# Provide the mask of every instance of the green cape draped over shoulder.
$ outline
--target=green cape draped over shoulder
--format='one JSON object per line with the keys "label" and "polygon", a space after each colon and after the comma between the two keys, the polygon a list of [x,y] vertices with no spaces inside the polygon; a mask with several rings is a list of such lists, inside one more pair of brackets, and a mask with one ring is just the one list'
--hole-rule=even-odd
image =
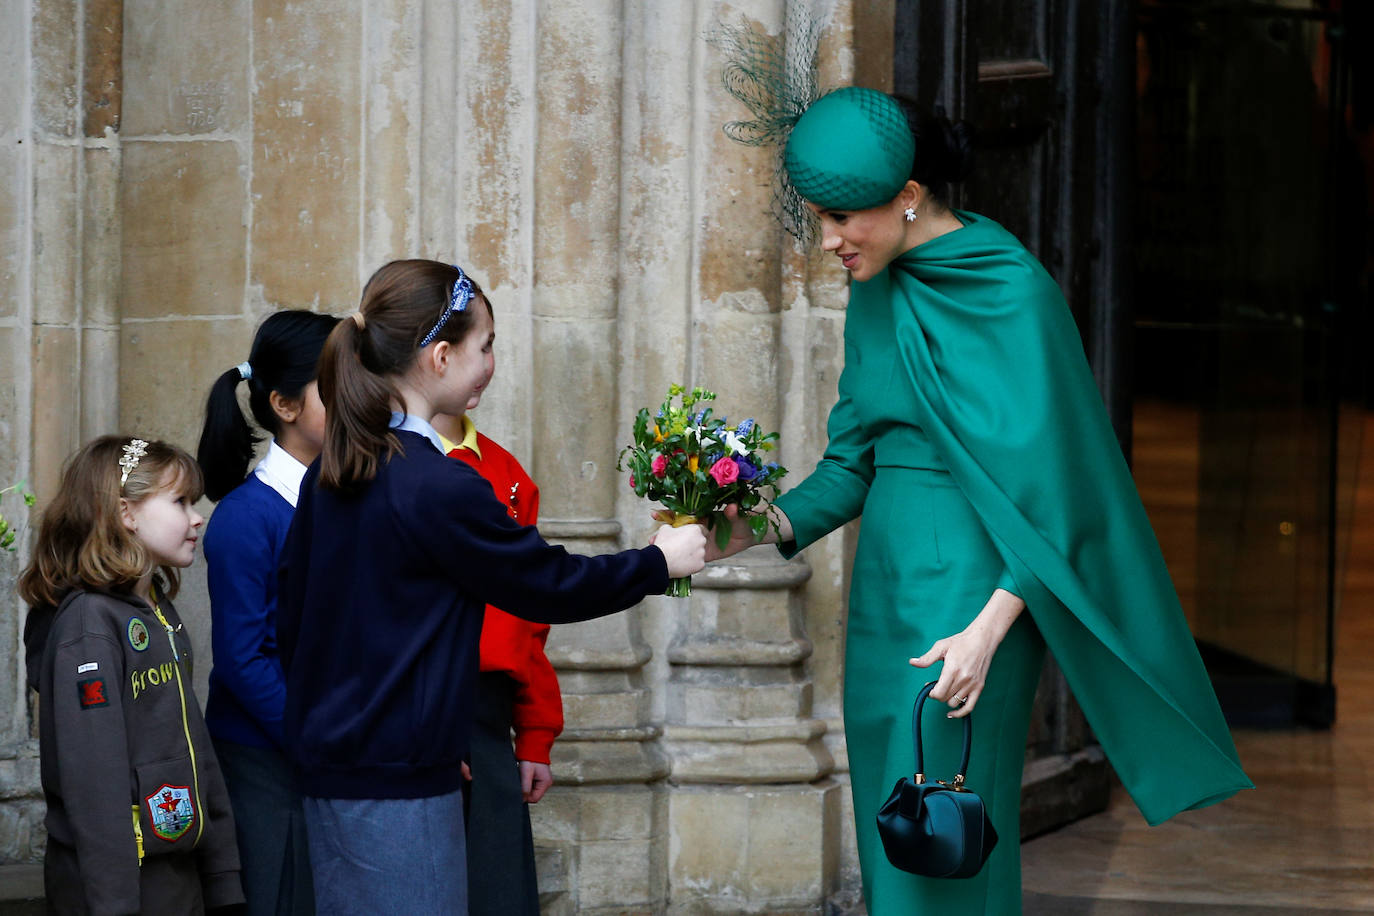
{"label": "green cape draped over shoulder", "polygon": [[1057,283],[1015,237],[986,217],[959,211],[965,227],[934,239],[896,258],[880,281],[851,285],[851,308],[873,294],[889,298],[900,361],[916,389],[917,424],[924,430],[995,543],[1015,584],[1114,767],[1147,821],[1156,825],[1181,811],[1213,804],[1253,784],[1247,779],[1084,354],[1081,338]]}

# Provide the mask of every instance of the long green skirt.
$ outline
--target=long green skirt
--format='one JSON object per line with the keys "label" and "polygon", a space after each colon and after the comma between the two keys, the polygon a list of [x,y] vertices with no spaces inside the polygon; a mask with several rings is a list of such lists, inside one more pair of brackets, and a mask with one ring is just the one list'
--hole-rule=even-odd
{"label": "long green skirt", "polygon": [[[1019,802],[1029,719],[1045,646],[1028,613],[1021,614],[996,652],[985,688],[973,714],[973,742],[967,784],[986,800],[1000,842],[979,874],[970,879],[930,879],[897,870],[886,859],[875,824],[876,813],[899,777],[912,774],[914,765],[910,721],[915,694],[926,681],[938,679],[940,663],[924,670],[910,666],[907,659],[924,653],[935,640],[959,633],[979,613],[997,585],[1004,565],[971,506],[946,471],[879,466],[867,499],[854,567],[847,632],[844,710],[860,862],[870,916],[972,915],[1007,916],[1021,913]],[[932,778],[948,779],[956,772],[962,747],[963,721],[947,719],[948,706],[928,701],[924,711],[925,772]]]}

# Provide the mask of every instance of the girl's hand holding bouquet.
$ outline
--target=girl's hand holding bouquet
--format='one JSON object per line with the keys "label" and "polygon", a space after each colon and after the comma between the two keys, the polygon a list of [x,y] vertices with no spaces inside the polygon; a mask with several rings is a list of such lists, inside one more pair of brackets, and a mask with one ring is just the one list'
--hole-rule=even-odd
{"label": "girl's hand holding bouquet", "polygon": [[[756,510],[766,495],[776,496],[776,486],[787,470],[764,458],[774,448],[778,433],[763,433],[751,418],[731,428],[725,418],[715,418],[710,407],[698,407],[716,395],[699,387],[689,390],[674,384],[656,414],[641,408],[634,423],[633,442],[622,450],[617,468],[630,470],[630,485],[638,495],[660,503],[664,508],[654,513],[654,518],[672,527],[701,523],[713,532],[717,552],[724,552],[742,516],[756,543],[763,540],[770,527],[776,532],[778,523],[765,512]],[[678,598],[690,594],[690,578],[674,579],[667,593]]]}

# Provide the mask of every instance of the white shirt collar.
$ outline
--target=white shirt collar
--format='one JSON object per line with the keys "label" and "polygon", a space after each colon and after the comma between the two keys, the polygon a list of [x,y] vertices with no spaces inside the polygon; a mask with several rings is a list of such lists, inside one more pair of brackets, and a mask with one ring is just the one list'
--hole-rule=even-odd
{"label": "white shirt collar", "polygon": [[266,454],[253,471],[257,478],[284,498],[293,508],[297,505],[302,478],[307,471],[307,467],[272,440]]}
{"label": "white shirt collar", "polygon": [[391,428],[399,429],[419,434],[427,438],[441,454],[445,454],[440,436],[430,423],[416,416],[392,411],[390,423]]}

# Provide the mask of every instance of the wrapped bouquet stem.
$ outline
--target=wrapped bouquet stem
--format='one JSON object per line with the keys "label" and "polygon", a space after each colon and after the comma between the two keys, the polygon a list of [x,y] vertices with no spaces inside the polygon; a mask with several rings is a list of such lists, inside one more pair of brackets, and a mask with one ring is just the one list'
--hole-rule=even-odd
{"label": "wrapped bouquet stem", "polygon": [[[653,513],[655,520],[677,527],[688,524],[703,524],[712,532],[719,547],[723,549],[731,537],[731,524],[724,513],[727,506],[735,504],[760,542],[770,526],[776,531],[776,521],[757,509],[766,497],[776,496],[777,484],[787,471],[765,457],[776,447],[777,432],[764,433],[751,418],[731,427],[724,417],[715,417],[710,406],[702,406],[715,398],[715,394],[700,387],[689,389],[674,384],[656,413],[641,408],[634,423],[633,441],[622,450],[617,468],[630,470],[630,486],[639,496],[658,502],[663,508]],[[691,593],[690,578],[672,580],[666,594],[683,598]]]}

